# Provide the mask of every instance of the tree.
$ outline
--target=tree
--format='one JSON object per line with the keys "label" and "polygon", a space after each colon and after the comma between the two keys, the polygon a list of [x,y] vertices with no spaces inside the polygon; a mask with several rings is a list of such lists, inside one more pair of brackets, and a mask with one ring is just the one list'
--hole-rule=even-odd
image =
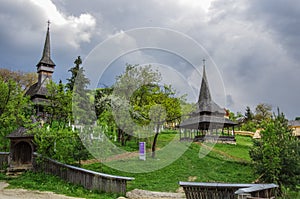
{"label": "tree", "polygon": [[0,69],[0,77],[1,77],[3,81],[8,82],[9,80],[13,80],[14,81],[19,85],[20,85],[23,90],[25,91],[32,85],[37,82],[37,73],[32,72],[28,73],[23,72],[19,71],[13,71],[6,69]]}
{"label": "tree", "polygon": [[89,157],[89,153],[82,143],[80,139],[78,130],[72,130],[71,127],[58,125],[56,122],[53,122],[51,126],[48,124],[35,128],[31,131],[34,135],[34,141],[38,147],[37,148],[37,152],[42,155],[46,157],[52,158],[63,163],[81,165],[81,160],[85,160]]}
{"label": "tree", "polygon": [[7,151],[9,142],[6,137],[7,135],[15,130],[21,126],[25,127],[27,125],[31,123],[30,117],[32,114],[32,108],[31,103],[28,96],[24,96],[21,86],[12,79],[7,79],[4,81],[0,76],[0,94],[1,92],[0,99],[0,131],[1,135],[0,137],[1,141],[0,142],[0,146],[1,150]]}
{"label": "tree", "polygon": [[48,102],[46,107],[45,108],[45,109],[49,115],[48,122],[51,126],[54,121],[58,122],[60,126],[64,126],[65,125],[70,121],[72,120],[72,95],[71,91],[65,89],[65,87],[62,83],[61,80],[59,84],[57,84],[52,81],[51,81],[46,85],[47,89],[47,96],[46,96],[49,102]]}
{"label": "tree", "polygon": [[254,172],[260,176],[259,181],[263,182],[280,184],[278,185],[292,188],[296,188],[296,186],[300,184],[300,150],[299,141],[292,135],[291,130],[288,126],[288,121],[285,117],[283,113],[278,110],[278,114],[271,117],[271,119],[264,120],[262,123],[263,130],[261,132],[261,140],[255,140],[252,148],[250,151],[250,157],[252,158],[254,165]]}
{"label": "tree", "polygon": [[122,75],[116,77],[116,81],[113,87],[113,92],[110,98],[113,114],[118,127],[118,141],[120,141],[122,145],[125,145],[126,141],[130,140],[137,128],[147,124],[147,119],[143,113],[149,100],[145,99],[150,97],[149,91],[152,86],[157,84],[161,79],[161,75],[149,65],[141,67],[137,65],[133,65],[127,64],[125,71]]}
{"label": "tree", "polygon": [[[34,139],[38,147],[38,153],[43,155],[65,163],[72,164],[81,164],[81,159],[86,159],[89,155],[88,151],[84,146],[79,136],[79,131],[71,127],[69,124],[72,119],[72,91],[65,89],[67,87],[61,83],[57,84],[51,81],[47,85],[47,96],[48,102],[45,108],[49,116],[47,123],[40,127],[33,129]],[[78,75],[83,71],[79,70]]]}
{"label": "tree", "polygon": [[116,82],[113,87],[113,92],[110,98],[114,119],[118,128],[118,141],[120,141],[122,145],[125,145],[126,141],[131,139],[132,135],[136,135],[138,137],[149,137],[149,134],[144,135],[145,131],[144,129],[147,128],[151,131],[150,135],[153,135],[152,150],[152,157],[155,157],[156,144],[161,127],[165,124],[179,122],[181,118],[181,108],[180,103],[185,99],[175,97],[175,91],[171,86],[165,85],[160,85],[161,78],[161,74],[150,66],[126,65],[126,69],[123,74],[117,77]]}
{"label": "tree", "polygon": [[74,86],[77,75],[80,69],[80,65],[82,64],[82,61],[80,56],[78,56],[76,60],[74,62],[75,66],[68,70],[68,72],[71,72],[71,78],[67,79],[68,83],[67,82],[66,87],[69,91],[73,91]]}
{"label": "tree", "polygon": [[252,120],[254,116],[249,106],[246,107],[245,118],[246,121],[251,121]]}
{"label": "tree", "polygon": [[256,106],[254,119],[255,119],[258,125],[263,121],[271,119],[272,115],[272,106],[264,103],[261,103]]}

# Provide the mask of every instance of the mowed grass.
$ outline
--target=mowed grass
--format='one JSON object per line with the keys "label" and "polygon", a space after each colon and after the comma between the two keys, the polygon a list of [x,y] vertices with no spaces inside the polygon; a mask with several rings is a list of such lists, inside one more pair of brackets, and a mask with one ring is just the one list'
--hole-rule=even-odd
{"label": "mowed grass", "polygon": [[[136,179],[128,183],[127,190],[140,189],[156,191],[164,191],[175,192],[179,187],[178,182],[191,180],[199,182],[217,182],[240,183],[250,183],[256,179],[252,171],[248,149],[251,147],[252,142],[251,137],[237,136],[237,145],[223,144],[216,144],[213,149],[208,154],[199,159],[199,152],[201,148],[201,143],[192,143],[182,156],[167,166],[155,171],[143,173],[130,173],[111,168],[101,163],[95,163],[83,166],[84,168],[104,173],[135,178]],[[87,198],[105,198],[103,199],[117,198],[118,196],[114,194],[99,193],[87,190],[80,186],[70,184],[65,182],[57,177],[41,173],[36,173],[28,172],[17,178],[11,179],[4,176],[0,176],[0,180],[6,180],[10,184],[10,188],[23,188],[35,190],[48,191],[73,196]],[[160,149],[167,145],[177,135],[171,132],[160,133],[158,140],[157,148]],[[114,160],[119,165],[130,163],[138,167],[141,162],[137,156],[127,162],[122,160]],[[131,140],[126,147],[130,147],[132,152],[137,150],[137,140]],[[153,162],[163,160],[163,158],[159,159],[152,159],[148,153],[147,161]],[[148,139],[147,147],[150,148],[152,140]]]}
{"label": "mowed grass", "polygon": [[[252,143],[251,138],[239,136],[237,138],[237,145],[223,144],[215,144],[215,150],[211,150],[207,155],[202,158],[199,158],[199,151],[201,147],[199,143],[192,143],[182,156],[168,166],[152,172],[140,173],[130,173],[111,168],[101,163],[95,163],[87,165],[84,165],[84,168],[104,173],[123,176],[133,177],[136,179],[128,183],[128,190],[136,189],[143,189],[157,191],[169,191],[174,192],[179,188],[178,181],[187,181],[192,179],[199,182],[217,182],[240,183],[250,183],[256,179],[252,172],[249,154],[248,150]],[[140,160],[136,157],[129,161],[120,160],[115,163],[123,164],[124,168],[129,166],[125,164],[130,164],[129,167],[132,166],[138,167]],[[159,138],[158,145],[164,146],[168,138],[167,134],[162,134]],[[150,160],[148,161],[161,161],[159,160]],[[224,153],[219,153],[218,151],[222,151]]]}
{"label": "mowed grass", "polygon": [[248,136],[244,136],[236,135],[236,145],[224,144],[216,144],[214,147],[215,150],[224,152],[225,153],[233,158],[236,158],[237,160],[249,162],[251,161],[251,159],[249,155],[249,151],[252,145],[252,138]]}

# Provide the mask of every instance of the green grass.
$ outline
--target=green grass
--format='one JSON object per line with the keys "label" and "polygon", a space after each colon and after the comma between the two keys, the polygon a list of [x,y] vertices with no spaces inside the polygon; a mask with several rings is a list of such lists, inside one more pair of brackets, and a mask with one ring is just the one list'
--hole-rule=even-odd
{"label": "green grass", "polygon": [[[196,177],[196,181],[207,182],[222,182],[251,183],[256,177],[252,174],[251,165],[248,163],[243,163],[232,160],[224,159],[223,156],[215,152],[211,152],[203,158],[198,157],[200,146],[193,143],[185,153],[177,160],[168,166],[153,172],[143,173],[129,173],[114,169],[100,163],[96,163],[84,166],[84,168],[105,173],[124,176],[134,177],[136,179],[128,184],[128,189],[130,190],[136,188],[157,191],[174,191],[179,188],[178,183],[180,181],[188,181],[189,177]],[[118,161],[126,168],[125,164],[134,165],[135,161],[137,162],[136,166],[138,166],[138,161],[136,157],[136,160],[124,161]],[[159,161],[150,159],[149,161]],[[231,145],[227,145],[228,147],[232,147]]]}
{"label": "green grass", "polygon": [[0,180],[6,180],[9,184],[9,188],[23,188],[31,190],[47,191],[51,191],[58,194],[63,194],[68,196],[79,197],[90,199],[114,199],[119,196],[116,194],[99,193],[94,191],[87,190],[80,186],[75,185],[66,182],[55,176],[42,173],[27,172],[16,178],[12,178],[8,177],[3,174],[0,175]]}
{"label": "green grass", "polygon": [[250,162],[251,160],[250,156],[249,155],[249,151],[252,145],[252,138],[248,136],[243,136],[237,135],[236,138],[236,145],[226,144],[216,144],[214,147],[215,150],[221,151],[236,159],[241,161]]}
{"label": "green grass", "polygon": [[[135,180],[128,182],[127,190],[132,190],[136,188],[141,189],[157,191],[175,191],[179,188],[178,181],[188,181],[192,176],[195,181],[202,182],[216,182],[239,183],[250,183],[258,177],[253,174],[249,154],[249,150],[252,144],[251,138],[243,136],[236,136],[237,141],[237,145],[223,144],[216,144],[213,149],[204,158],[199,158],[199,151],[201,147],[199,143],[192,143],[182,156],[171,164],[156,171],[144,173],[131,173],[118,170],[99,163],[84,165],[84,168],[100,172],[116,175],[134,177]],[[28,172],[17,178],[11,179],[0,173],[0,180],[6,180],[10,184],[10,188],[21,188],[45,191],[49,191],[70,196],[89,198],[105,198],[103,199],[117,198],[117,195],[113,194],[98,193],[84,189],[83,187],[70,184],[63,181],[57,177],[40,173]],[[144,161],[139,161],[137,156],[127,161],[121,160],[114,160],[115,165],[120,165],[124,167],[143,167]],[[174,138],[175,134],[171,132],[165,132],[159,135],[157,146],[159,149],[165,146]],[[158,159],[153,159],[147,156],[147,160],[151,164],[164,159],[158,154]],[[133,140],[127,143],[131,150],[135,147],[137,150],[137,140]],[[288,191],[289,198],[295,198],[299,197],[299,193]]]}

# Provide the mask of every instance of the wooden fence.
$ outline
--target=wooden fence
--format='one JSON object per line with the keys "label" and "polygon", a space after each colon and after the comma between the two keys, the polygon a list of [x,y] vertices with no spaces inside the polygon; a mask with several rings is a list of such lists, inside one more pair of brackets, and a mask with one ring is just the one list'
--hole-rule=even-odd
{"label": "wooden fence", "polygon": [[6,168],[8,165],[8,158],[10,153],[8,152],[0,152],[0,170],[6,169]]}
{"label": "wooden fence", "polygon": [[101,192],[112,193],[125,194],[126,192],[127,181],[133,180],[135,178],[110,175],[106,174],[92,171],[61,163],[51,159],[42,157],[35,153],[34,158],[33,165],[34,171],[40,171],[58,176],[66,181],[76,184],[81,185],[85,188],[91,190],[96,190]]}

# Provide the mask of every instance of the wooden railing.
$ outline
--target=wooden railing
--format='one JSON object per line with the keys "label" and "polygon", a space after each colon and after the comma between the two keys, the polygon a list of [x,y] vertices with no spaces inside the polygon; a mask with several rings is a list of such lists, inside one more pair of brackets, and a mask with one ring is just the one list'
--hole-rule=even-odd
{"label": "wooden railing", "polygon": [[0,152],[0,170],[1,170],[5,169],[8,165],[8,158],[10,153],[8,152]]}
{"label": "wooden railing", "polygon": [[34,171],[40,171],[58,176],[66,181],[76,184],[82,185],[85,188],[91,190],[96,190],[101,192],[112,193],[125,194],[126,192],[127,181],[133,180],[135,178],[110,175],[106,174],[84,169],[69,165],[64,164],[51,159],[42,157],[35,153],[34,158],[33,165]]}

